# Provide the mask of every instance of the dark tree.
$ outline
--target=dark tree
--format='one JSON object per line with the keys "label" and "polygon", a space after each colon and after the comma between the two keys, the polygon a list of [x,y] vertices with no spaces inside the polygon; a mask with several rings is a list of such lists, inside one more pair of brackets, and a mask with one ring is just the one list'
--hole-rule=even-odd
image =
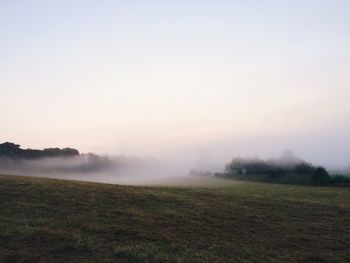
{"label": "dark tree", "polygon": [[62,149],[58,148],[48,148],[43,150],[31,149],[22,149],[21,150],[20,145],[8,142],[1,144],[0,145],[0,157],[12,159],[34,159],[52,157],[67,157],[76,156],[80,155],[78,150],[71,148],[66,148]]}
{"label": "dark tree", "polygon": [[325,185],[329,183],[331,179],[329,175],[329,174],[325,168],[321,167],[317,167],[314,172],[312,178],[314,183],[320,184],[321,185]]}

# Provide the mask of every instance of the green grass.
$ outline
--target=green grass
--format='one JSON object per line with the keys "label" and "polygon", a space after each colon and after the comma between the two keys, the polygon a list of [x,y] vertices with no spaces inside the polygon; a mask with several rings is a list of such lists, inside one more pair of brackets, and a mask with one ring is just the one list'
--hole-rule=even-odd
{"label": "green grass", "polygon": [[311,187],[216,180],[211,179],[196,186],[193,181],[190,185],[141,187],[111,185],[38,178],[21,177],[0,175],[0,262],[251,262],[350,262],[350,188]]}

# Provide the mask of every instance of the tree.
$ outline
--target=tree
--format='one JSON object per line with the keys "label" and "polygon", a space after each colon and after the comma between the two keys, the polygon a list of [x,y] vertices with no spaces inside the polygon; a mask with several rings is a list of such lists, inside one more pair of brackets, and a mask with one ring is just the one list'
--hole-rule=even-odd
{"label": "tree", "polygon": [[298,164],[295,166],[295,170],[296,174],[302,174],[306,175],[313,174],[315,171],[315,167],[312,166],[312,164],[305,162],[301,162],[303,163]]}
{"label": "tree", "polygon": [[0,157],[3,157],[12,159],[16,158],[29,159],[34,159],[50,157],[68,157],[80,155],[79,151],[75,149],[71,148],[66,148],[62,149],[58,148],[48,148],[43,150],[31,149],[22,149],[21,150],[20,145],[8,142],[0,144]]}
{"label": "tree", "polygon": [[326,169],[320,166],[315,169],[315,170],[312,177],[314,183],[321,184],[319,185],[324,185],[329,183],[331,178],[330,178],[329,174]]}
{"label": "tree", "polygon": [[14,157],[18,157],[21,154],[22,150],[21,148],[20,150],[20,145],[8,142],[6,142],[1,144],[0,145],[0,156],[10,157],[10,158]]}

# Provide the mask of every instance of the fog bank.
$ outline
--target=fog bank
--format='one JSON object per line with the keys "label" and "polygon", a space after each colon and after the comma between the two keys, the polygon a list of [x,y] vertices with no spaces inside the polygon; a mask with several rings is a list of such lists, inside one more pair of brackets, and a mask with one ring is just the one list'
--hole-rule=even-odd
{"label": "fog bank", "polygon": [[112,156],[107,156],[101,157],[94,155],[81,155],[76,157],[45,158],[33,160],[0,158],[0,173],[18,175],[22,175],[44,177],[62,179],[76,180],[107,183],[124,184],[144,184],[155,183],[168,180],[174,180],[174,178],[183,178],[188,175],[189,166],[172,161],[147,158],[143,158],[120,156],[116,157]]}

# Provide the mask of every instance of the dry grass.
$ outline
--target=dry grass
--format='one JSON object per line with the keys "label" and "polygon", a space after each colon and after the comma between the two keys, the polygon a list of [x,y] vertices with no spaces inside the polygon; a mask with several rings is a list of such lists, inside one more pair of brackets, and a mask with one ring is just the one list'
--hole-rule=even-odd
{"label": "dry grass", "polygon": [[350,262],[350,188],[310,187],[222,181],[202,181],[200,186],[195,186],[195,181],[188,186],[160,186],[136,187],[11,176],[0,176],[0,262],[250,262]]}

